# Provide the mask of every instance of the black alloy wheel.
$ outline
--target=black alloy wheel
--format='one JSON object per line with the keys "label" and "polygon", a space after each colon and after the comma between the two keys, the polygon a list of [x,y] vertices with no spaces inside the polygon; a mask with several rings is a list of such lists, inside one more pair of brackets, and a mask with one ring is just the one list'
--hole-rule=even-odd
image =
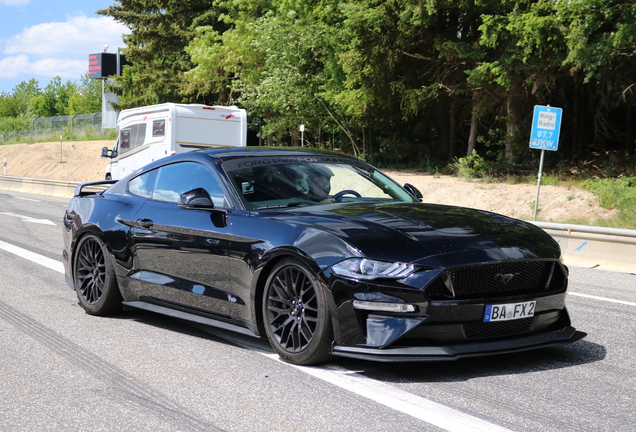
{"label": "black alloy wheel", "polygon": [[263,302],[263,313],[267,336],[272,346],[282,359],[291,363],[305,365],[323,363],[331,359],[330,348],[333,337],[332,324],[323,289],[317,277],[312,270],[299,260],[289,258],[282,261],[275,266],[267,280]]}
{"label": "black alloy wheel", "polygon": [[81,239],[77,247],[74,265],[74,279],[76,292],[80,304],[88,314],[104,316],[119,313],[122,309],[122,297],[117,284],[113,267],[108,250],[100,238],[93,234],[88,234]]}

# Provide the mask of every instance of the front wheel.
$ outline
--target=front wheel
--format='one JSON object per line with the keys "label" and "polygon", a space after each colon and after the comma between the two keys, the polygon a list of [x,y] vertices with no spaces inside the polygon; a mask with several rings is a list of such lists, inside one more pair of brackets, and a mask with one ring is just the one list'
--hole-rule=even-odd
{"label": "front wheel", "polygon": [[283,260],[275,266],[267,280],[263,300],[263,311],[266,333],[271,345],[282,359],[290,363],[305,365],[324,363],[331,358],[330,347],[333,337],[331,319],[326,300],[324,290],[315,273],[299,260],[290,258]]}
{"label": "front wheel", "polygon": [[88,234],[81,239],[77,247],[74,265],[74,284],[80,305],[90,314],[103,316],[116,314],[122,311],[122,297],[120,293],[110,255],[105,245],[100,238],[93,234]]}

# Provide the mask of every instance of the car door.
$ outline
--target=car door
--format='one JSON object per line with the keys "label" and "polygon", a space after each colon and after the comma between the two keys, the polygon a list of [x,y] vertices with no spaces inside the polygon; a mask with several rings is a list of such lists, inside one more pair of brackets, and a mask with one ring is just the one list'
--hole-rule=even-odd
{"label": "car door", "polygon": [[[154,184],[150,198],[138,212],[136,216],[135,227],[132,231],[132,240],[141,270],[134,276],[143,282],[146,300],[181,309],[212,313],[221,317],[234,318],[241,315],[241,307],[245,303],[233,294],[229,270],[230,233],[227,224],[223,223],[227,200],[215,174],[206,166],[200,163],[186,161],[163,166],[156,170]],[[216,210],[185,209],[179,207],[180,198],[183,193],[197,188],[203,188],[210,194]]]}

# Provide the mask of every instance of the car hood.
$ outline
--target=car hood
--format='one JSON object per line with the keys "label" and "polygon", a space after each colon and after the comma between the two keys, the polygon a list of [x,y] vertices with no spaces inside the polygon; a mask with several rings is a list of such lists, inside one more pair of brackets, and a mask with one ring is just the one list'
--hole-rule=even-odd
{"label": "car hood", "polygon": [[541,229],[530,223],[490,212],[467,208],[441,205],[409,203],[389,204],[365,203],[346,203],[321,206],[320,211],[315,207],[296,209],[284,218],[288,222],[309,225],[314,228],[327,231],[340,238],[369,258],[385,260],[417,263],[421,265],[442,266],[512,259],[544,258],[559,259],[560,249],[557,243]]}

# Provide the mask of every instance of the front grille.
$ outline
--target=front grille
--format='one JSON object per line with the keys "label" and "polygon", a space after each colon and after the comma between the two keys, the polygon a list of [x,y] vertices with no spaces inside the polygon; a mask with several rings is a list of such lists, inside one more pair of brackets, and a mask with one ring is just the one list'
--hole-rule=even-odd
{"label": "front grille", "polygon": [[441,274],[426,288],[426,292],[431,299],[440,300],[452,298],[457,299],[484,298],[510,295],[537,294],[565,291],[565,277],[561,265],[553,261],[515,261],[483,264],[452,268]]}
{"label": "front grille", "polygon": [[533,317],[523,319],[495,322],[480,322],[463,324],[463,328],[467,339],[488,338],[518,334],[530,332],[533,321]]}

